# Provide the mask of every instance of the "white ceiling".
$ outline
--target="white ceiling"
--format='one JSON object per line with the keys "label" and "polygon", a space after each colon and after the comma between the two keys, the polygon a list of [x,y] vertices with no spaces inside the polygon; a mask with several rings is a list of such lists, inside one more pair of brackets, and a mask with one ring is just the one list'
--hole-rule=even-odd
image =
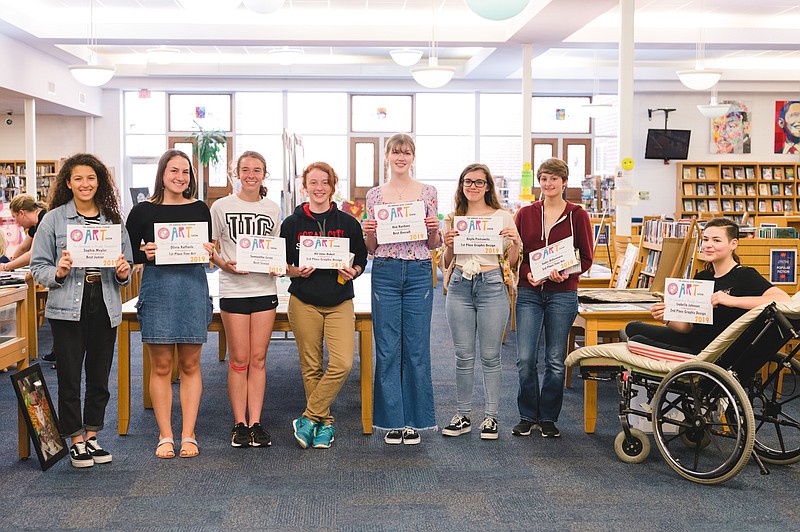
{"label": "white ceiling", "polygon": [[[518,89],[521,76],[522,44],[532,43],[534,90],[592,93],[594,78],[602,80],[603,93],[616,90],[619,0],[532,0],[520,15],[503,22],[485,20],[472,13],[462,0],[288,0],[276,14],[258,15],[241,6],[231,11],[196,11],[183,9],[177,0],[95,0],[94,30],[100,62],[112,63],[118,68],[109,88],[137,88],[153,86],[183,90],[210,84],[217,87],[291,80],[325,87],[346,85],[355,88],[396,85],[413,91],[409,69],[393,64],[388,51],[404,45],[424,49],[423,64],[427,61],[434,26],[441,63],[458,69],[450,88],[482,86]],[[635,20],[635,90],[680,90],[675,70],[695,67],[697,42],[705,41],[705,66],[725,71],[719,90],[782,85],[786,91],[800,88],[800,8],[795,0],[637,0]],[[90,0],[0,0],[0,32],[64,61],[64,65],[83,62],[88,56]],[[165,44],[180,50],[179,59],[172,65],[148,65],[146,49]],[[279,66],[269,51],[278,46],[303,47],[303,60],[292,66]],[[22,112],[21,97],[0,88],[0,111]],[[39,104],[38,112],[59,112]]]}

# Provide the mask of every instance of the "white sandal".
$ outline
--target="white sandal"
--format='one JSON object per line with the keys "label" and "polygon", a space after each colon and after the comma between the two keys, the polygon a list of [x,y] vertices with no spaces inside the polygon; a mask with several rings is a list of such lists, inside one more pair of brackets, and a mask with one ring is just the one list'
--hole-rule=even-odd
{"label": "white sandal", "polygon": [[[174,439],[171,437],[166,437],[161,439],[160,439],[157,445],[156,452],[156,457],[160,459],[171,459],[175,457],[174,443]],[[158,455],[158,449],[162,446],[167,444],[172,444],[173,448],[167,454],[162,456]]]}
{"label": "white sandal", "polygon": [[[191,437],[181,439],[181,443],[180,458],[190,458],[195,457],[199,455],[199,447],[197,442],[195,438]],[[191,454],[187,449],[185,453],[185,449],[183,447],[185,443],[193,444],[197,450],[197,451]]]}

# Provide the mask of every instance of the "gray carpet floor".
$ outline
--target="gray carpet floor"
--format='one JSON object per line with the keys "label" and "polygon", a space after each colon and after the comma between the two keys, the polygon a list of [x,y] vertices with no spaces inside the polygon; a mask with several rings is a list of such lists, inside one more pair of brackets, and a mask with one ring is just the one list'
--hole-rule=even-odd
{"label": "gray carpet floor", "polygon": [[[615,383],[600,383],[598,430],[590,435],[583,433],[583,393],[578,377],[566,392],[560,423],[562,438],[512,437],[511,428],[518,420],[516,405],[515,333],[510,334],[503,351],[503,393],[499,419],[501,435],[498,441],[481,441],[477,431],[457,438],[446,438],[437,432],[424,432],[419,446],[385,446],[381,434],[366,436],[361,433],[357,362],[335,405],[336,440],[331,450],[301,449],[293,439],[290,422],[302,412],[304,398],[294,342],[273,340],[267,357],[268,386],[263,418],[274,442],[271,448],[232,449],[229,444],[232,421],[226,388],[226,364],[216,360],[217,338],[212,333],[202,355],[204,391],[197,427],[201,456],[193,459],[158,460],[153,456],[158,433],[152,411],[141,408],[141,346],[137,333],[132,337],[132,414],[128,436],[116,435],[116,364],[112,371],[112,394],[100,442],[115,455],[112,463],[78,471],[65,459],[46,472],[41,472],[36,457],[20,462],[16,447],[16,399],[6,373],[0,389],[0,474],[2,479],[0,521],[1,529],[89,529],[216,530],[220,529],[465,530],[624,530],[796,530],[800,521],[800,506],[796,501],[800,465],[772,468],[770,476],[762,476],[752,461],[732,480],[720,486],[703,486],[686,481],[674,473],[655,448],[641,465],[621,463],[613,453],[613,441],[620,428],[615,416],[618,398]],[[455,412],[455,383],[452,347],[440,285],[436,292],[432,338],[433,377],[438,424],[443,427]],[[482,410],[482,380],[477,375],[474,404],[476,430]],[[55,372],[44,362],[44,371],[54,402],[57,394]],[[42,353],[48,352],[52,341],[46,324],[40,331]],[[179,409],[175,385],[174,428],[179,433]]]}

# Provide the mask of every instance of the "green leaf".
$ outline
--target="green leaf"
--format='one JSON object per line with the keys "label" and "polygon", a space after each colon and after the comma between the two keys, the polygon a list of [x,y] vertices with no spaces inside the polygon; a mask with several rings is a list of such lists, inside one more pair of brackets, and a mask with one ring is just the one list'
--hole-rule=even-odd
{"label": "green leaf", "polygon": [[206,130],[199,124],[195,121],[198,130],[185,140],[194,140],[193,148],[194,152],[202,166],[220,162],[219,152],[225,147],[227,140],[224,131],[217,129]]}

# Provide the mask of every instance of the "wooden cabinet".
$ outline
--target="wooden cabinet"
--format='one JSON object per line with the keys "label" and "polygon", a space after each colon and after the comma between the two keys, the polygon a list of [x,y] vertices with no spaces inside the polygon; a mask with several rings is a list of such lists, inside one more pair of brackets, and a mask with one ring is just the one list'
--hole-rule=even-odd
{"label": "wooden cabinet", "polygon": [[800,211],[800,181],[798,181],[798,165],[778,163],[679,163],[678,168],[678,199],[676,213],[679,218],[697,216],[708,213],[730,216],[740,223],[745,213],[764,215]]}
{"label": "wooden cabinet", "polygon": [[37,160],[36,173],[36,183],[28,183],[26,175],[26,160],[0,160],[0,199],[4,202],[10,201],[16,194],[25,193],[35,196],[40,201],[46,200],[51,185],[57,174],[57,161]]}

